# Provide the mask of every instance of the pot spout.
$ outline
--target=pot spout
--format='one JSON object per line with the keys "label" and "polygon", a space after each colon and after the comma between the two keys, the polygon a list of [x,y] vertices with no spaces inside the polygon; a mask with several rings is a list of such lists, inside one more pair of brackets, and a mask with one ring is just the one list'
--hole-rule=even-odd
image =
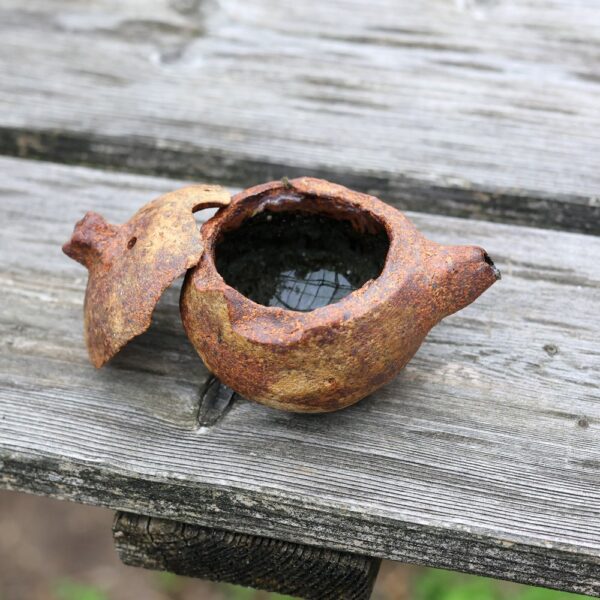
{"label": "pot spout", "polygon": [[443,318],[460,310],[473,302],[494,283],[501,278],[501,273],[485,250],[475,246],[438,246],[434,260],[435,264],[432,270],[436,275],[433,284],[435,300],[440,313],[439,318]]}

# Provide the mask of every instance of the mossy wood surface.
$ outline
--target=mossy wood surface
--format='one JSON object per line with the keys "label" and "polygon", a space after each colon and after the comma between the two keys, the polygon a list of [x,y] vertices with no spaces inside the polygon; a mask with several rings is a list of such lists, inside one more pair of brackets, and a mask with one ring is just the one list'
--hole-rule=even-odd
{"label": "mossy wood surface", "polygon": [[118,554],[124,563],[133,566],[166,571],[182,575],[236,584],[299,597],[309,600],[369,600],[381,560],[322,548],[193,525],[120,512],[116,516],[113,533]]}

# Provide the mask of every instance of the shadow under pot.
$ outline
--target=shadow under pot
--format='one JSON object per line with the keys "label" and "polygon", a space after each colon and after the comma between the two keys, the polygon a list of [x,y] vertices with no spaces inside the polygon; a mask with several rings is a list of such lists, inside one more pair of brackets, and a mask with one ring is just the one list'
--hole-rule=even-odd
{"label": "shadow under pot", "polygon": [[444,317],[468,305],[499,278],[499,273],[483,249],[471,246],[443,246],[426,239],[401,212],[375,198],[322,180],[304,178],[286,182],[275,182],[244,190],[201,227],[205,251],[198,265],[187,273],[181,297],[181,313],[186,332],[206,365],[221,380],[243,396],[272,407],[297,412],[328,412],[353,404],[391,380],[414,355],[429,330]]}

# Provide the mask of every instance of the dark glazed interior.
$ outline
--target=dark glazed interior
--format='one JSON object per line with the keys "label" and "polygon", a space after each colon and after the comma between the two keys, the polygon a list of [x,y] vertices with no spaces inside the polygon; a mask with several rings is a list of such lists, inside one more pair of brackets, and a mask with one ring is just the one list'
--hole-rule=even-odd
{"label": "dark glazed interior", "polygon": [[242,222],[239,227],[225,232],[217,242],[215,257],[216,268],[227,284],[258,304],[279,307],[294,311],[307,312],[340,300],[369,281],[378,277],[382,271],[389,246],[389,240],[384,227],[367,213],[361,216],[361,221],[370,221],[361,233],[353,227],[351,221],[299,210],[272,211],[266,210]]}

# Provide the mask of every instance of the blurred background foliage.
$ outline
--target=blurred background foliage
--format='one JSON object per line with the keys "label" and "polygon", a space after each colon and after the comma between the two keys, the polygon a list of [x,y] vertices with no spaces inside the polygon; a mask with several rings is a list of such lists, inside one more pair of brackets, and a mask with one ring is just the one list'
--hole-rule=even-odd
{"label": "blurred background foliage", "polygon": [[[397,591],[376,590],[373,600],[397,599],[416,600],[572,600],[586,598],[582,596],[530,586],[511,584],[487,578],[456,573],[435,569],[413,569],[413,575],[407,575],[405,569],[401,576],[410,581],[401,583]],[[54,600],[110,600],[110,596],[97,588],[80,584],[69,580],[63,580],[55,587]],[[223,600],[294,600],[290,597],[276,594],[270,594],[236,586],[221,584],[214,587]],[[153,577],[157,589],[164,594],[165,599],[178,600],[183,596],[190,580],[168,573],[154,573]]]}
{"label": "blurred background foliage", "polygon": [[[0,600],[285,600],[284,596],[244,588],[181,577],[171,574],[126,567],[119,562],[114,549],[111,531],[113,513],[107,510],[11,492],[0,491]],[[434,569],[384,562],[371,600],[576,600],[582,596]]]}

